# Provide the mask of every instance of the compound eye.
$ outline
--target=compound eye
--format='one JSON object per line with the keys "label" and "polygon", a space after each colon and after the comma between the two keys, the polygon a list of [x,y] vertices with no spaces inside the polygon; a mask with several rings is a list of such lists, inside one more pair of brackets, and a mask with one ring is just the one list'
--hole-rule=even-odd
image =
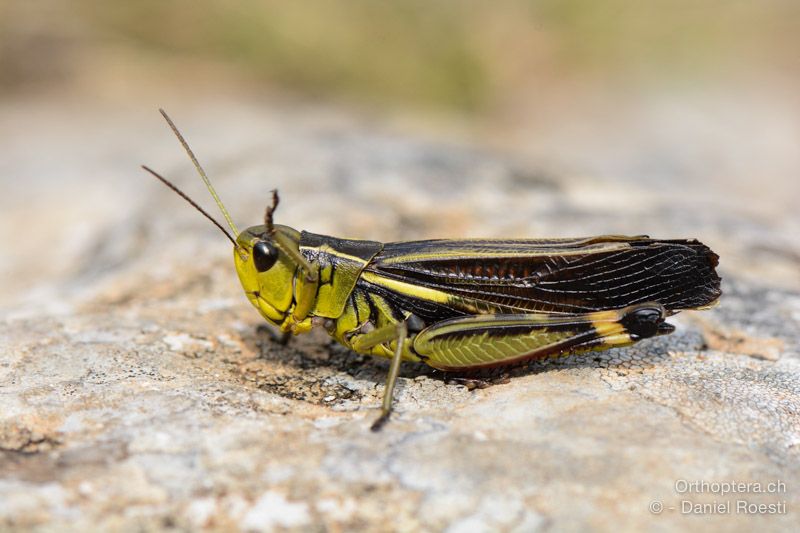
{"label": "compound eye", "polygon": [[275,263],[278,257],[278,250],[273,244],[267,241],[258,241],[253,248],[253,258],[255,266],[258,272],[264,272],[270,269]]}

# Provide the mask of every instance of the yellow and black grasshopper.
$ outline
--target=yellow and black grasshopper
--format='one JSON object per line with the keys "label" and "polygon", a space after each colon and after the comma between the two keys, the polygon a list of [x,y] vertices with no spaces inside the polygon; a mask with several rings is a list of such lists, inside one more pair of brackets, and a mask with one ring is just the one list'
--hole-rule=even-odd
{"label": "yellow and black grasshopper", "polygon": [[381,415],[371,427],[378,430],[391,413],[393,392],[401,361],[423,362],[439,370],[463,372],[519,364],[534,358],[626,346],[646,338],[674,331],[664,319],[682,310],[705,309],[715,305],[721,293],[716,268],[719,256],[695,239],[661,240],[640,236],[603,236],[569,239],[435,240],[390,243],[329,237],[272,223],[278,200],[277,191],[266,211],[264,224],[239,232],[190,148],[168,116],[161,111],[193,162],[234,235],[157,172],[144,167],[213,222],[233,242],[233,257],[238,276],[247,298],[263,317],[287,335],[305,333],[315,326],[323,326],[334,339],[355,352],[391,358]]}

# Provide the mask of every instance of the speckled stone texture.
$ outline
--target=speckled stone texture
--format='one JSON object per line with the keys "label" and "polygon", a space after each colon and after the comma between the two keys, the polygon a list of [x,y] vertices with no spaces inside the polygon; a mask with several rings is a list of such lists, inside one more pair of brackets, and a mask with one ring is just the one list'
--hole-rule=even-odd
{"label": "speckled stone texture", "polygon": [[[37,102],[6,107],[0,117],[2,276],[0,322],[0,529],[58,531],[170,529],[476,531],[596,530],[788,530],[800,523],[800,255],[797,214],[752,215],[736,198],[690,192],[688,183],[666,188],[555,172],[468,146],[416,138],[332,112],[271,109],[220,102],[172,110],[240,225],[258,224],[273,187],[282,191],[278,222],[317,232],[387,241],[414,238],[485,236],[574,236],[598,233],[646,233],[661,237],[700,237],[720,254],[724,296],[718,309],[675,316],[676,333],[626,349],[548,360],[511,373],[508,382],[472,391],[420,366],[406,366],[398,383],[396,415],[380,434],[367,430],[379,407],[387,363],[347,352],[318,331],[278,346],[239,288],[226,240],[205,220],[137,167],[144,162],[171,177],[207,207],[212,205],[177,144],[155,111],[138,109],[85,115],[83,107],[43,109]],[[686,487],[689,482],[777,482],[777,492],[720,494]],[[729,503],[735,508],[703,516],[685,516],[681,503]],[[737,514],[736,501],[780,505],[768,517]]]}

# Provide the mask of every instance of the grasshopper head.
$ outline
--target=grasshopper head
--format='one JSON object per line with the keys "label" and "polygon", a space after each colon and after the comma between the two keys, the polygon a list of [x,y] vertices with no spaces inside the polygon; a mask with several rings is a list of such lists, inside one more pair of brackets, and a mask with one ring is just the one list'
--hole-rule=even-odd
{"label": "grasshopper head", "polygon": [[315,284],[317,280],[317,273],[299,251],[300,233],[292,228],[273,224],[273,214],[279,203],[277,190],[272,190],[272,204],[266,208],[264,225],[251,227],[240,233],[204,171],[185,139],[165,111],[159,110],[184,148],[228,224],[230,232],[187,195],[164,177],[147,167],[142,167],[185,200],[216,226],[234,244],[234,259],[238,277],[249,300],[268,321],[280,326],[289,315],[293,300],[295,276],[299,269],[304,272],[304,279]]}
{"label": "grasshopper head", "polygon": [[298,268],[297,262],[284,250],[288,247],[292,247],[295,253],[299,253],[300,232],[287,226],[275,225],[270,233],[265,225],[251,227],[239,234],[234,251],[234,260],[238,276],[246,295],[250,301],[268,321],[279,326],[284,320],[292,303],[294,278]]}

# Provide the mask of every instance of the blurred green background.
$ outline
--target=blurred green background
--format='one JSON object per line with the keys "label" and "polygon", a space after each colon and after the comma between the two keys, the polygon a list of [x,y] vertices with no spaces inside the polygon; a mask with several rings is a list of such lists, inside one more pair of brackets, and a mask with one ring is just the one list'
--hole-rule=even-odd
{"label": "blurred green background", "polygon": [[800,124],[800,2],[793,0],[736,1],[708,0],[595,0],[495,1],[411,0],[391,2],[368,0],[308,0],[301,2],[242,0],[196,0],[115,2],[86,0],[68,2],[5,0],[0,3],[0,103],[12,109],[20,100],[58,106],[148,109],[193,100],[210,114],[216,100],[248,101],[267,107],[330,106],[359,116],[378,117],[383,124],[412,124],[414,129],[512,153],[560,173],[638,181],[649,187],[698,185],[711,197],[735,194],[762,211],[792,208],[798,199]]}
{"label": "blurred green background", "polygon": [[525,95],[531,99],[573,79],[596,82],[625,79],[625,83],[700,82],[735,76],[796,72],[800,47],[800,3],[791,0],[739,1],[701,0],[697,1],[559,0],[481,2],[472,0],[409,0],[389,3],[370,0],[308,0],[301,2],[242,0],[196,0],[115,2],[88,0],[65,2],[6,2],[0,3],[0,86],[4,92],[26,90],[37,84],[50,87],[77,81],[103,83],[103,76],[119,76],[123,61],[140,73],[159,64],[172,69],[179,60],[182,73],[192,81],[223,74],[242,83],[267,83],[302,95],[381,105],[452,111],[472,116],[492,113]]}

